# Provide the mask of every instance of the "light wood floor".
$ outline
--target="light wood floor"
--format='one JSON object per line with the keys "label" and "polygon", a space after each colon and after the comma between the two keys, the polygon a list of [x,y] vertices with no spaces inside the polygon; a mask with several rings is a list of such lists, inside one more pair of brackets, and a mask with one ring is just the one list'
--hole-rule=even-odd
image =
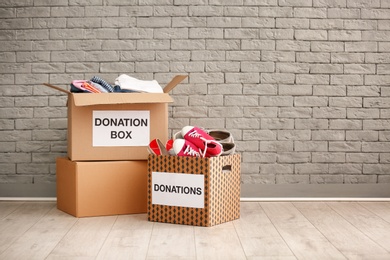
{"label": "light wood floor", "polygon": [[84,218],[79,219],[57,210],[55,202],[10,202],[0,201],[0,259],[210,259],[235,259],[390,259],[390,202],[241,202],[241,219],[212,227],[198,227],[148,222],[145,214]]}

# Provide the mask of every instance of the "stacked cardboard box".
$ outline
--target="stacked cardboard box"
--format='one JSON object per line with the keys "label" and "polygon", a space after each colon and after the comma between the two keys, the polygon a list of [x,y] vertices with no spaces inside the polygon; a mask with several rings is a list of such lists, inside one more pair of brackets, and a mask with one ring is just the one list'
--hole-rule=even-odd
{"label": "stacked cardboard box", "polygon": [[56,164],[57,172],[57,208],[76,217],[98,216],[137,213],[142,213],[146,212],[146,161],[142,160],[132,161],[72,161],[67,158],[57,158]]}
{"label": "stacked cardboard box", "polygon": [[164,93],[101,93],[97,94],[83,93],[73,93],[58,87],[49,84],[45,85],[68,94],[68,158],[58,158],[56,163],[57,185],[57,208],[77,217],[138,213],[145,213],[147,209],[147,160],[148,156],[147,147],[150,141],[156,138],[166,140],[168,136],[168,103],[173,101],[168,93],[178,84],[187,77],[180,75],[173,78],[171,82],[164,88]]}

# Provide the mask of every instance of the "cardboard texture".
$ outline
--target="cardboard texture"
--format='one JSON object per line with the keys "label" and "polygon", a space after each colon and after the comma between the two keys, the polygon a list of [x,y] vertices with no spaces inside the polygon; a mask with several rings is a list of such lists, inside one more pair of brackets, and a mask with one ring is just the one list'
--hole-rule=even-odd
{"label": "cardboard texture", "polygon": [[[148,220],[158,222],[199,226],[212,226],[240,218],[240,186],[241,158],[239,154],[233,155],[207,158],[149,155],[148,162]],[[186,175],[203,175],[204,185],[200,188],[189,179],[187,188],[184,183],[170,185],[166,183],[159,183],[152,179],[160,175],[167,177],[180,174],[181,176]],[[174,203],[190,203],[188,198],[186,201],[172,200],[170,205],[167,204],[155,203],[157,199],[153,198],[153,194],[165,199],[167,195],[168,200],[173,197],[187,196],[191,196],[197,199],[200,195],[204,200],[203,207],[196,206],[178,206]]]}
{"label": "cardboard texture", "polygon": [[[174,102],[167,92],[171,91],[176,86],[188,76],[178,75],[164,88],[164,93],[72,93],[59,87],[45,83],[44,85],[68,94],[68,157],[73,161],[138,160],[147,160],[149,152],[146,149],[150,141],[157,138],[165,142],[168,137],[168,103]],[[99,117],[101,113],[110,115],[105,117]]]}
{"label": "cardboard texture", "polygon": [[147,160],[134,161],[80,162],[71,161],[67,158],[57,158],[56,163],[57,185],[57,208],[76,217],[86,217],[124,214],[147,213]]}

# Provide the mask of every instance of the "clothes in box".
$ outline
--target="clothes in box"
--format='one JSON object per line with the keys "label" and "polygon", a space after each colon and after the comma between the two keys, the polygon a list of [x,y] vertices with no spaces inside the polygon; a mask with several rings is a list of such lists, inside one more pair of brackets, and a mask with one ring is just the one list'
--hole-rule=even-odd
{"label": "clothes in box", "polygon": [[173,78],[171,82],[164,88],[164,93],[72,93],[59,87],[48,84],[45,85],[68,94],[68,157],[74,161],[131,160],[147,160],[148,155],[147,147],[152,139],[167,140],[168,134],[168,103],[174,102],[168,93],[178,84],[187,77],[180,75]]}
{"label": "clothes in box", "polygon": [[233,155],[205,158],[177,156],[149,155],[148,162],[148,220],[150,221],[199,226],[212,226],[237,219],[240,217],[240,186],[241,158],[239,154],[233,154]]}
{"label": "clothes in box", "polygon": [[57,208],[67,213],[77,217],[99,216],[138,213],[146,213],[147,209],[147,160],[131,161],[123,161],[81,162],[72,161],[67,158],[57,158],[56,163],[57,187]]}

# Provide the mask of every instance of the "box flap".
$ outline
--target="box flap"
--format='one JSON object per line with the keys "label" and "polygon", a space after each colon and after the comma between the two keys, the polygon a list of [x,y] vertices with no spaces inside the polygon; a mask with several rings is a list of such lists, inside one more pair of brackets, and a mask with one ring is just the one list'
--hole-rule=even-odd
{"label": "box flap", "polygon": [[168,94],[164,93],[74,93],[72,94],[75,106],[86,106],[108,104],[132,104],[155,103],[170,103],[174,101]]}
{"label": "box flap", "polygon": [[164,93],[168,93],[187,77],[187,75],[178,75],[176,76],[166,85],[164,89],[163,88]]}
{"label": "box flap", "polygon": [[61,88],[57,86],[52,85],[47,83],[43,83],[43,85],[45,85],[49,87],[60,91],[68,94],[71,94],[71,92],[67,90]]}
{"label": "box flap", "polygon": [[163,88],[164,93],[73,93],[67,90],[61,88],[57,86],[46,83],[42,83],[44,85],[57,90],[63,92],[67,94],[72,94],[75,106],[85,106],[107,104],[125,104],[160,103],[170,103],[174,101],[168,94],[171,90],[175,88],[178,84],[188,77],[187,75],[177,75]]}
{"label": "box flap", "polygon": [[67,158],[63,157],[58,157],[56,160],[56,178],[57,208],[72,215],[77,216],[77,185],[76,168],[76,164]]}

